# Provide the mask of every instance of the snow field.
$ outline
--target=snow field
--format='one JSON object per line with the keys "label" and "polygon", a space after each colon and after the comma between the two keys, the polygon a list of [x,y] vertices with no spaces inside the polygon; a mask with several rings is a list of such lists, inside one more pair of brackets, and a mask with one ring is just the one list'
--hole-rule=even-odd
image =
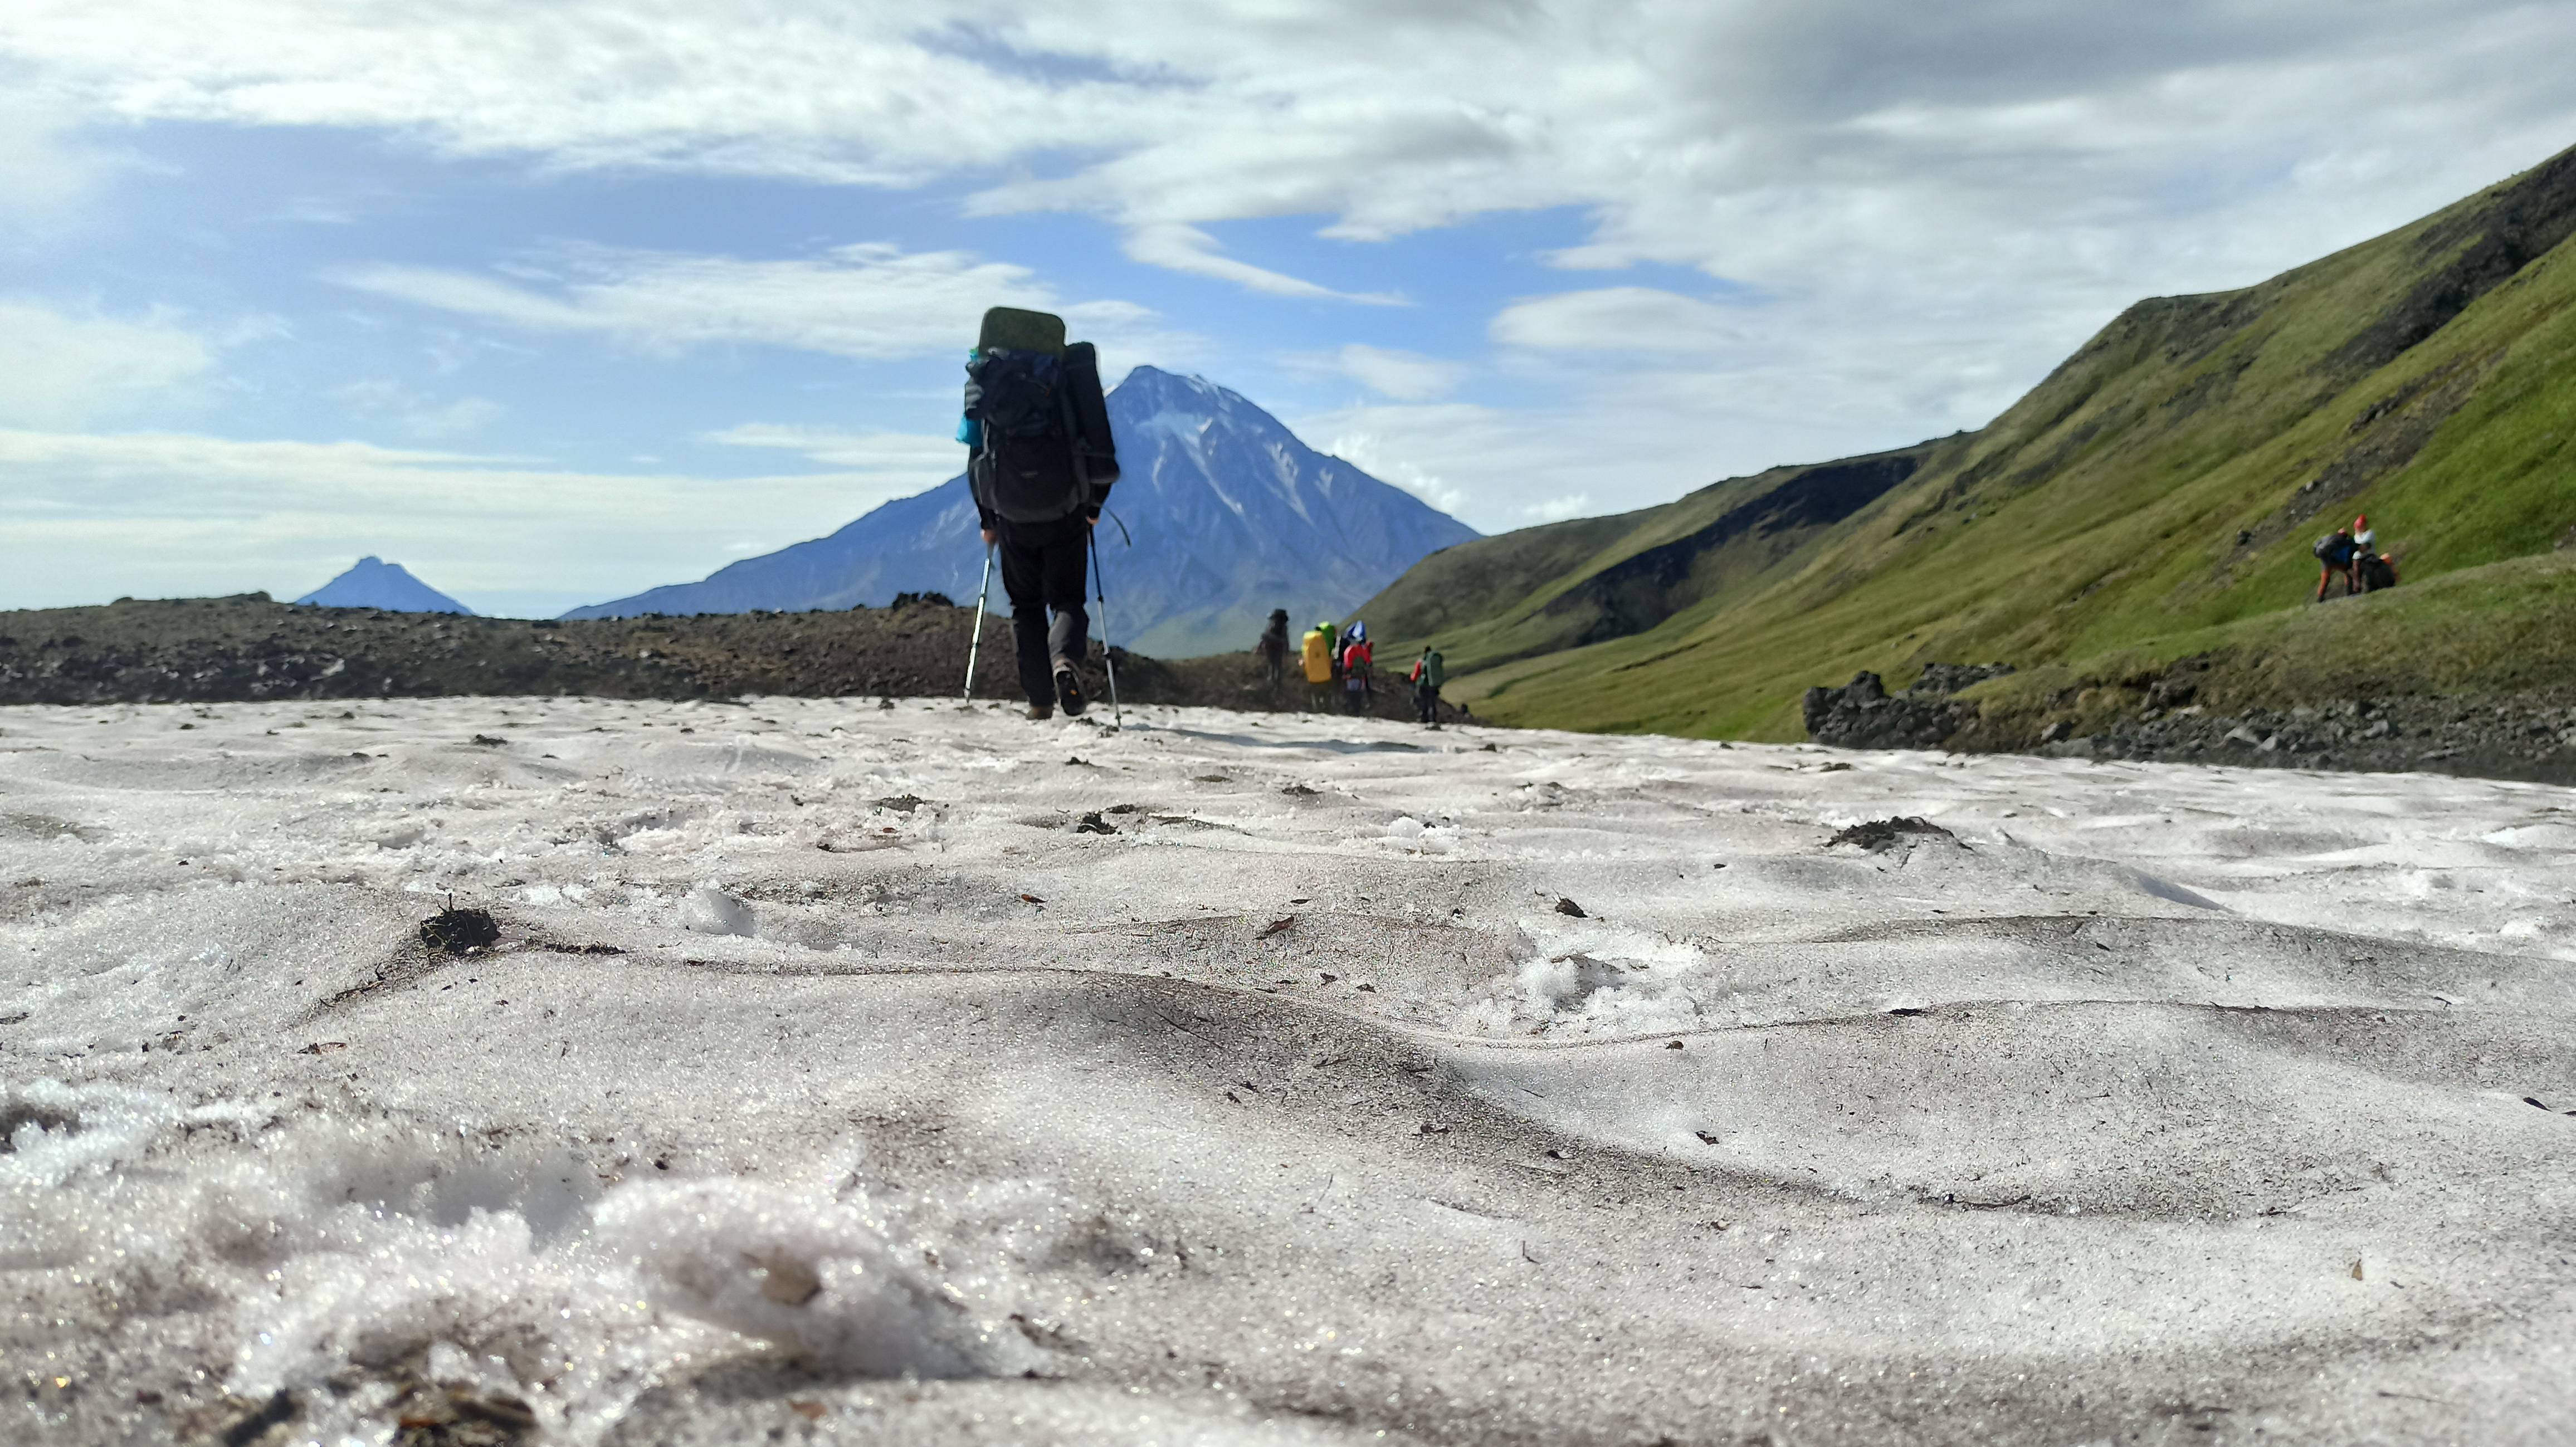
{"label": "snow field", "polygon": [[[1122,733],[956,704],[758,700],[740,706],[531,699],[0,712],[0,1263],[20,1304],[0,1324],[30,1441],[212,1436],[273,1410],[280,1440],[384,1441],[423,1412],[484,1411],[550,1440],[1301,1441],[2084,1441],[2155,1432],[2548,1442],[2570,1427],[2571,1015],[2576,794],[2494,782],[1824,751],[1142,710]],[[501,918],[497,949],[449,957],[415,934],[450,898]],[[1829,842],[1843,827],[1899,815],[1943,826],[1871,849]]]}

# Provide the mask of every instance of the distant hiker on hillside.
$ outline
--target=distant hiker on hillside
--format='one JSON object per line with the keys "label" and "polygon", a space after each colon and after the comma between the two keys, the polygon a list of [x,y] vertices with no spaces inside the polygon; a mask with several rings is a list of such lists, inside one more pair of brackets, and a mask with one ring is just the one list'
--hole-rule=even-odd
{"label": "distant hiker on hillside", "polygon": [[2351,577],[2361,591],[2368,592],[2396,586],[2399,581],[2393,554],[2378,552],[2374,532],[2370,529],[2367,516],[2356,516],[2353,531],[2356,550]]}
{"label": "distant hiker on hillside", "polygon": [[1320,710],[1327,705],[1336,671],[1330,636],[1323,626],[1309,630],[1302,638],[1302,653],[1303,674],[1308,686],[1306,703],[1309,710]]}
{"label": "distant hiker on hillside", "polygon": [[1445,660],[1434,644],[1426,644],[1421,655],[1412,667],[1408,677],[1413,686],[1413,698],[1419,722],[1435,727],[1440,700],[1440,692],[1445,683]]}
{"label": "distant hiker on hillside", "polygon": [[1345,702],[1351,712],[1366,714],[1372,693],[1373,647],[1367,637],[1364,622],[1355,621],[1346,636],[1342,651],[1342,673]]}
{"label": "distant hiker on hillside", "polygon": [[1033,720],[1048,719],[1057,707],[1074,717],[1087,706],[1081,672],[1087,654],[1089,622],[1084,599],[1091,533],[1118,472],[1094,350],[1088,342],[1065,345],[1060,317],[999,307],[987,311],[978,345],[970,357],[959,440],[970,445],[968,476],[985,544],[999,547],[1004,588],[1012,606],[1019,674]]}
{"label": "distant hiker on hillside", "polygon": [[2321,564],[2322,570],[2314,601],[2323,602],[2330,582],[2339,577],[2343,580],[2347,596],[2356,590],[2352,564],[2359,551],[2352,531],[2339,528],[2333,533],[2319,539],[2311,550]]}
{"label": "distant hiker on hillside", "polygon": [[1267,627],[1256,644],[1255,651],[1262,657],[1268,689],[1275,694],[1283,683],[1288,649],[1288,612],[1283,608],[1272,610]]}

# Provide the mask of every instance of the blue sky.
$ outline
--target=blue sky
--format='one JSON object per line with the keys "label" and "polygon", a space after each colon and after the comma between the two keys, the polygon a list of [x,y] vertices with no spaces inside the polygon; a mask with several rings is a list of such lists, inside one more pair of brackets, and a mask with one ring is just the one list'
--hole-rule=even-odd
{"label": "blue sky", "polygon": [[540,7],[308,0],[19,0],[0,12],[0,607],[316,586],[364,552],[397,560],[480,610],[543,614],[677,580],[813,535],[952,473],[957,366],[985,304],[1061,309],[1117,370],[1142,361],[1210,376],[1278,413],[1304,436],[1490,531],[1658,502],[1728,474],[1900,444],[1984,422],[2137,296],[2239,286],[2411,218],[2576,143],[2576,95],[2555,64],[2576,45],[2576,5],[2479,3],[1879,4],[1610,3],[910,4],[576,0]]}

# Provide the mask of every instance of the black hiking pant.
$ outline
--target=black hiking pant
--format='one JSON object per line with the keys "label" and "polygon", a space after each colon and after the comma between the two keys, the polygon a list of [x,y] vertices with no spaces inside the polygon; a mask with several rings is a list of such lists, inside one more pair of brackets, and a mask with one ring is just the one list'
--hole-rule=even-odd
{"label": "black hiking pant", "polygon": [[1088,621],[1084,605],[1089,535],[1086,519],[1079,513],[1047,523],[999,522],[998,537],[1002,579],[1012,609],[1020,684],[1031,703],[1052,706],[1056,701],[1053,675],[1060,668],[1076,670],[1087,655]]}
{"label": "black hiking pant", "polygon": [[1440,700],[1440,688],[1426,681],[1415,684],[1414,701],[1419,722],[1426,724],[1435,722]]}

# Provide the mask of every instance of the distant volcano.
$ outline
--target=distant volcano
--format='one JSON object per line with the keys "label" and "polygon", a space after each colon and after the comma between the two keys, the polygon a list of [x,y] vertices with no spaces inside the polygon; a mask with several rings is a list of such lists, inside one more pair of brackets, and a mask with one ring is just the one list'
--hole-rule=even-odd
{"label": "distant volcano", "polygon": [[301,604],[329,607],[374,608],[389,611],[470,615],[474,611],[423,583],[398,564],[369,555],[319,589],[294,601]]}
{"label": "distant volcano", "polygon": [[[1123,474],[1109,505],[1127,527],[1100,524],[1115,643],[1173,658],[1250,648],[1272,607],[1286,607],[1299,629],[1316,618],[1344,616],[1429,553],[1478,537],[1471,528],[1342,460],[1315,452],[1254,403],[1211,382],[1140,365],[1107,399]],[[567,613],[566,618],[819,609],[886,604],[897,592],[934,590],[971,605],[984,555],[963,475],[925,493],[885,504],[829,536],[729,565],[702,582],[673,585]]]}

